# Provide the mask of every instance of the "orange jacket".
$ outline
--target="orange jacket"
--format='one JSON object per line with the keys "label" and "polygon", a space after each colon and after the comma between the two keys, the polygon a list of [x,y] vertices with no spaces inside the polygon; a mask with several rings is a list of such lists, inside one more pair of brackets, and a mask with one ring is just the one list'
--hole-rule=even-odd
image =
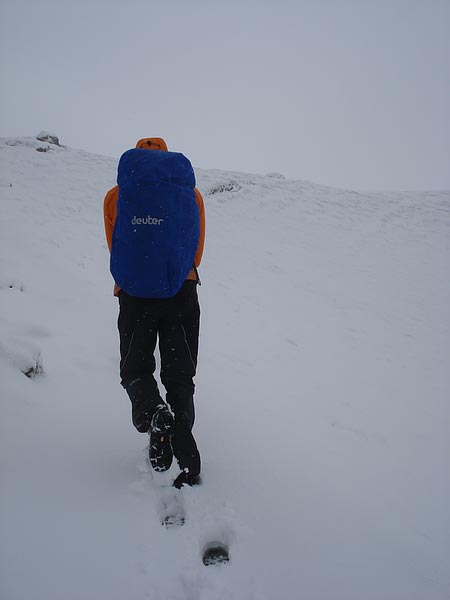
{"label": "orange jacket", "polygon": [[[112,247],[112,240],[114,227],[117,214],[117,203],[119,192],[117,185],[107,192],[104,201],[104,221],[107,244],[110,252]],[[200,266],[203,252],[205,237],[205,212],[203,199],[199,190],[195,188],[196,199],[199,210],[200,220],[200,237],[194,261],[196,269]],[[165,141],[161,138],[143,138],[137,142],[136,147],[168,151]],[[197,280],[197,275],[193,268],[186,279]],[[116,284],[114,290],[114,295],[117,295],[120,289]]]}

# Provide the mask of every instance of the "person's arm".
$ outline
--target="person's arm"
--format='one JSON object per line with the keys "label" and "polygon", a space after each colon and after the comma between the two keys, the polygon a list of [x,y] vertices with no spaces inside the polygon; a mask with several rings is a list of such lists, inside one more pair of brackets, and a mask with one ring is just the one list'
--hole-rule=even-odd
{"label": "person's arm", "polygon": [[200,236],[198,245],[194,260],[195,268],[199,267],[201,262],[203,253],[205,238],[205,215],[204,202],[201,194],[197,188],[195,188],[196,199],[199,210],[200,220]]}
{"label": "person's arm", "polygon": [[108,191],[105,197],[104,202],[104,221],[106,238],[109,250],[111,253],[113,232],[117,213],[118,186],[116,186]]}

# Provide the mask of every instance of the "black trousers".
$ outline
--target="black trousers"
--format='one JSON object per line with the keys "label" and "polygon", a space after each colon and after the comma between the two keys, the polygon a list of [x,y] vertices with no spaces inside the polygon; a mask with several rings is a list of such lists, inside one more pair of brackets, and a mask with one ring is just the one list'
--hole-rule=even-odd
{"label": "black trousers", "polygon": [[200,472],[200,458],[192,432],[195,416],[193,396],[195,387],[193,381],[196,372],[197,362],[200,315],[196,282],[187,280],[177,295],[169,299],[149,299],[133,297],[122,291],[119,294],[120,309],[118,323],[120,338],[120,369],[121,383],[128,393],[132,406],[132,421],[137,430],[141,432],[148,432],[153,414],[158,406],[163,403],[154,374],[156,368],[155,351],[158,341],[161,361],[160,377],[166,391],[166,401],[174,413],[175,421],[172,443],[174,454],[182,469],[188,468],[191,473],[196,474]]}

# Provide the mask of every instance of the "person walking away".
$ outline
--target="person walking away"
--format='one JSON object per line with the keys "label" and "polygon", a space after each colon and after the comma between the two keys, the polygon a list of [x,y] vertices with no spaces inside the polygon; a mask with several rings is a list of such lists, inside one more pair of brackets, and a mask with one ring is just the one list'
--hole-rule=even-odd
{"label": "person walking away", "polygon": [[[143,138],[137,142],[136,147],[124,153],[119,161],[117,185],[107,192],[104,201],[104,221],[107,244],[111,254],[110,269],[115,281],[114,294],[119,299],[120,378],[131,402],[132,422],[138,432],[150,434],[149,457],[152,468],[157,471],[169,470],[174,455],[181,471],[174,481],[175,487],[200,483],[201,459],[192,431],[195,419],[194,394],[197,364],[200,315],[197,286],[200,282],[197,270],[201,263],[205,237],[205,214],[203,198],[195,185],[194,172],[188,159],[181,154],[169,151],[163,138]],[[166,392],[165,401],[161,396],[154,374],[156,369],[155,352],[158,343],[161,362],[160,378]]]}

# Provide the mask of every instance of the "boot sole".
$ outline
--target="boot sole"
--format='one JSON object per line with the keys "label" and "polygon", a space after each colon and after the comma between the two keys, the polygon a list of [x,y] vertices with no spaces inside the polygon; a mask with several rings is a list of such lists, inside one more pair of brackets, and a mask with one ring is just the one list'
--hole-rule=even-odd
{"label": "boot sole", "polygon": [[158,472],[163,472],[169,469],[173,460],[173,452],[171,442],[171,433],[173,426],[173,419],[169,412],[159,412],[153,417],[150,432],[150,437],[149,458],[152,469]]}

